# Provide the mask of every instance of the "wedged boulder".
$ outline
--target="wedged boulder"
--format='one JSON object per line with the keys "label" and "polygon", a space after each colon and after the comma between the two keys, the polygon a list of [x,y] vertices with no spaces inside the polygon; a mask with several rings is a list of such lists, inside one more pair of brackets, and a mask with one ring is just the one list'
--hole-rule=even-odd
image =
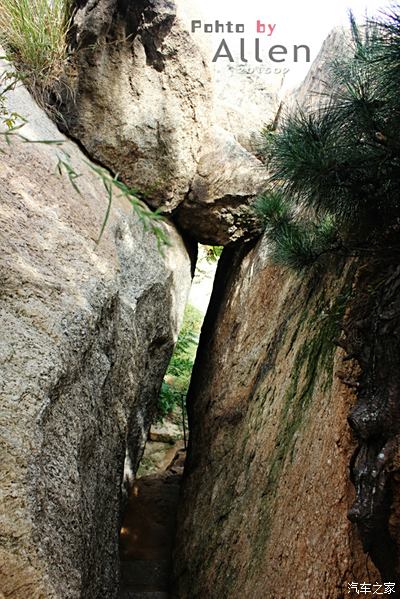
{"label": "wedged boulder", "polygon": [[[34,140],[63,140],[62,146],[23,143],[14,138],[8,147],[0,135],[0,173],[1,283],[0,306],[1,417],[0,421],[1,493],[0,589],[6,598],[21,599],[113,599],[118,591],[118,542],[121,490],[125,456],[135,472],[146,439],[158,392],[175,342],[191,280],[191,265],[184,243],[172,225],[164,225],[171,242],[163,257],[151,232],[145,233],[127,200],[115,195],[103,239],[95,244],[108,205],[104,185],[75,144],[65,140],[21,86],[9,99],[9,107],[29,120],[21,132]],[[68,162],[79,176],[75,181],[81,192],[75,191],[65,172],[61,177],[56,171],[58,157]]]}
{"label": "wedged boulder", "polygon": [[245,241],[261,234],[260,223],[249,206],[266,187],[268,176],[265,166],[236,141],[233,135],[223,129],[215,127],[210,133],[205,143],[206,151],[201,155],[196,174],[185,200],[173,214],[179,226],[189,233],[195,228],[196,239],[205,244],[224,245],[237,241]]}
{"label": "wedged boulder", "polygon": [[298,276],[270,263],[267,239],[263,239],[253,250],[224,251],[220,262],[210,308],[203,329],[188,400],[191,433],[175,560],[175,599],[221,598],[286,599],[292,597],[337,599],[348,594],[347,582],[379,582],[379,576],[371,563],[367,565],[355,527],[346,516],[354,500],[354,491],[349,478],[349,462],[356,445],[347,423],[347,417],[356,400],[355,389],[356,367],[352,361],[342,361],[346,354],[333,343],[341,334],[341,326],[351,294],[356,268],[354,262],[332,264],[326,274],[312,271],[309,276]]}
{"label": "wedged boulder", "polygon": [[143,0],[133,3],[122,3],[115,0],[101,0],[95,3],[87,1],[80,2],[74,18],[73,39],[76,48],[61,93],[63,100],[56,108],[63,115],[59,125],[82,143],[89,155],[121,176],[122,180],[140,191],[148,205],[161,208],[166,213],[172,213],[179,207],[179,224],[197,241],[224,245],[259,233],[247,230],[246,218],[241,222],[242,212],[247,216],[249,198],[259,191],[262,178],[257,169],[261,164],[230,135],[221,141],[221,134],[215,126],[217,119],[213,111],[214,96],[207,56],[178,14],[176,4],[168,0]]}

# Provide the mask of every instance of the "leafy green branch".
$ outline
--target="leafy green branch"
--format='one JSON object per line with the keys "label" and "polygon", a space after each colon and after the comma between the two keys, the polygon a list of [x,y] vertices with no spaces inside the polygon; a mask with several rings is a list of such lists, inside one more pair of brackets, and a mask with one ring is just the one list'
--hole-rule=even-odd
{"label": "leafy green branch", "polygon": [[254,208],[263,221],[267,235],[272,243],[272,257],[275,262],[283,264],[295,270],[300,271],[310,266],[323,256],[337,251],[340,247],[339,234],[334,218],[330,215],[315,220],[300,218],[294,209],[290,207],[285,198],[284,193],[278,190],[274,190],[261,196],[255,203]]}
{"label": "leafy green branch", "polygon": [[[159,251],[163,253],[165,245],[171,245],[169,237],[162,225],[164,218],[160,210],[152,211],[139,199],[139,191],[126,185],[120,180],[118,175],[112,176],[105,168],[95,165],[89,161],[85,161],[86,165],[93,171],[102,182],[107,193],[108,203],[105,215],[96,244],[100,242],[107,224],[110,215],[114,194],[118,193],[128,200],[145,231],[150,231],[156,238]],[[57,169],[60,174],[65,172],[73,188],[81,195],[82,195],[76,180],[83,175],[76,172],[70,163],[69,156],[64,152],[63,157],[59,157]]]}
{"label": "leafy green branch", "polygon": [[[99,243],[104,233],[110,214],[114,194],[118,193],[128,200],[145,231],[150,231],[156,238],[159,251],[163,255],[164,247],[170,244],[169,237],[162,224],[164,218],[159,210],[153,212],[138,198],[144,194],[126,185],[120,180],[118,175],[112,176],[107,170],[88,161],[84,162],[101,181],[106,189],[108,202],[104,219],[96,243]],[[58,156],[57,170],[60,175],[66,174],[73,188],[78,194],[82,195],[76,180],[82,175],[75,170],[71,164],[70,155],[62,148],[65,140],[33,140],[25,136],[22,132],[27,120],[19,114],[8,109],[7,102],[7,94],[14,89],[19,79],[15,73],[6,72],[0,79],[0,85],[3,84],[0,94],[0,137],[9,146],[15,139],[23,143],[52,145],[61,147],[61,152]]]}

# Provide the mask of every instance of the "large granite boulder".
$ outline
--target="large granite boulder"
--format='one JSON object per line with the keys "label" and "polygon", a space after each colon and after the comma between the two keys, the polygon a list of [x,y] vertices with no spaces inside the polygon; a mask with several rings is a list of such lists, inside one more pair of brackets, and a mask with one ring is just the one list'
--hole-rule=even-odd
{"label": "large granite boulder", "polygon": [[291,597],[337,599],[348,594],[347,581],[374,582],[380,578],[371,564],[368,569],[354,525],[346,518],[355,496],[348,476],[350,459],[355,447],[347,422],[347,416],[356,400],[354,391],[342,381],[353,379],[354,368],[351,362],[344,362],[345,352],[335,346],[354,279],[354,269],[351,263],[339,265],[325,276],[296,276],[270,263],[267,239],[263,239],[253,250],[224,251],[219,265],[213,295],[202,333],[188,400],[191,433],[188,460],[185,473],[175,560],[175,599],[265,598],[284,599]]}
{"label": "large granite boulder", "polygon": [[132,3],[122,3],[115,0],[103,0],[95,3],[88,1],[81,3],[74,20],[76,51],[74,68],[69,82],[74,95],[66,94],[66,102],[62,110],[69,134],[79,139],[91,156],[121,175],[125,182],[140,189],[152,205],[164,205],[171,211],[184,197],[195,172],[204,134],[208,126],[208,118],[211,96],[211,86],[207,67],[200,51],[176,16],[175,3],[168,0],[142,0]]}
{"label": "large granite boulder", "polygon": [[[118,591],[118,539],[121,505],[121,487],[125,459],[134,472],[143,450],[162,379],[177,336],[191,280],[191,264],[184,243],[172,225],[163,225],[172,245],[160,253],[154,235],[145,232],[127,200],[115,195],[102,241],[95,245],[107,207],[107,195],[103,185],[78,148],[62,136],[21,86],[9,99],[9,108],[29,119],[21,133],[33,140],[64,140],[62,145],[23,143],[13,138],[9,147],[0,135],[0,178],[1,278],[0,321],[1,404],[0,435],[1,488],[0,595],[17,599],[113,599]],[[56,174],[58,157],[70,164],[80,177],[75,180],[81,194],[72,187],[67,175]]]}
{"label": "large granite boulder", "polygon": [[[76,47],[60,96],[64,99],[57,108],[61,116],[60,124],[70,136],[78,139],[90,156],[120,175],[123,180],[140,191],[148,204],[170,214],[181,208],[186,217],[179,218],[179,225],[195,239],[224,245],[239,239],[246,225],[232,227],[232,213],[251,202],[262,187],[260,174],[255,167],[256,159],[232,137],[229,144],[221,144],[216,124],[221,119],[213,113],[214,93],[207,54],[190,33],[184,19],[180,18],[175,3],[169,0],[142,0],[132,3],[103,0],[96,2],[86,0],[79,2],[74,19],[72,42]],[[198,185],[199,178],[215,178],[216,169],[223,172],[224,201],[221,201],[221,190],[209,185],[207,195],[204,185]],[[240,178],[233,172],[238,167]]]}

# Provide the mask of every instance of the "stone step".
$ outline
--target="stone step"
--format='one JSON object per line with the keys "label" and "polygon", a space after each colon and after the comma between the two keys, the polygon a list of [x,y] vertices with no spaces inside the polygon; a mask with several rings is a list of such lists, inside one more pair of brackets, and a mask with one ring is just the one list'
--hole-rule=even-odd
{"label": "stone step", "polygon": [[[168,560],[130,560],[121,562],[121,588],[133,592],[152,591],[150,592],[161,591],[167,591],[169,584],[170,564]],[[150,596],[148,599],[152,599]],[[158,599],[156,596],[154,599]]]}

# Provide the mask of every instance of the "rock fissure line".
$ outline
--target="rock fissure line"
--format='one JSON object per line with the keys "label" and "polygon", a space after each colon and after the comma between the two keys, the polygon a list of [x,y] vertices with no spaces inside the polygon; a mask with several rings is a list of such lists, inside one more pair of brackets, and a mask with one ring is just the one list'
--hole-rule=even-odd
{"label": "rock fissure line", "polygon": [[399,329],[400,325],[400,306],[398,293],[400,286],[400,272],[397,263],[387,259],[381,260],[377,258],[364,266],[360,271],[356,285],[357,295],[349,310],[343,342],[347,352],[357,362],[359,369],[356,379],[358,400],[349,416],[349,422],[358,442],[358,446],[351,460],[351,475],[356,491],[356,498],[348,516],[356,523],[365,550],[376,564],[385,580],[399,583],[398,530],[395,499],[398,489],[398,462],[400,423]]}

